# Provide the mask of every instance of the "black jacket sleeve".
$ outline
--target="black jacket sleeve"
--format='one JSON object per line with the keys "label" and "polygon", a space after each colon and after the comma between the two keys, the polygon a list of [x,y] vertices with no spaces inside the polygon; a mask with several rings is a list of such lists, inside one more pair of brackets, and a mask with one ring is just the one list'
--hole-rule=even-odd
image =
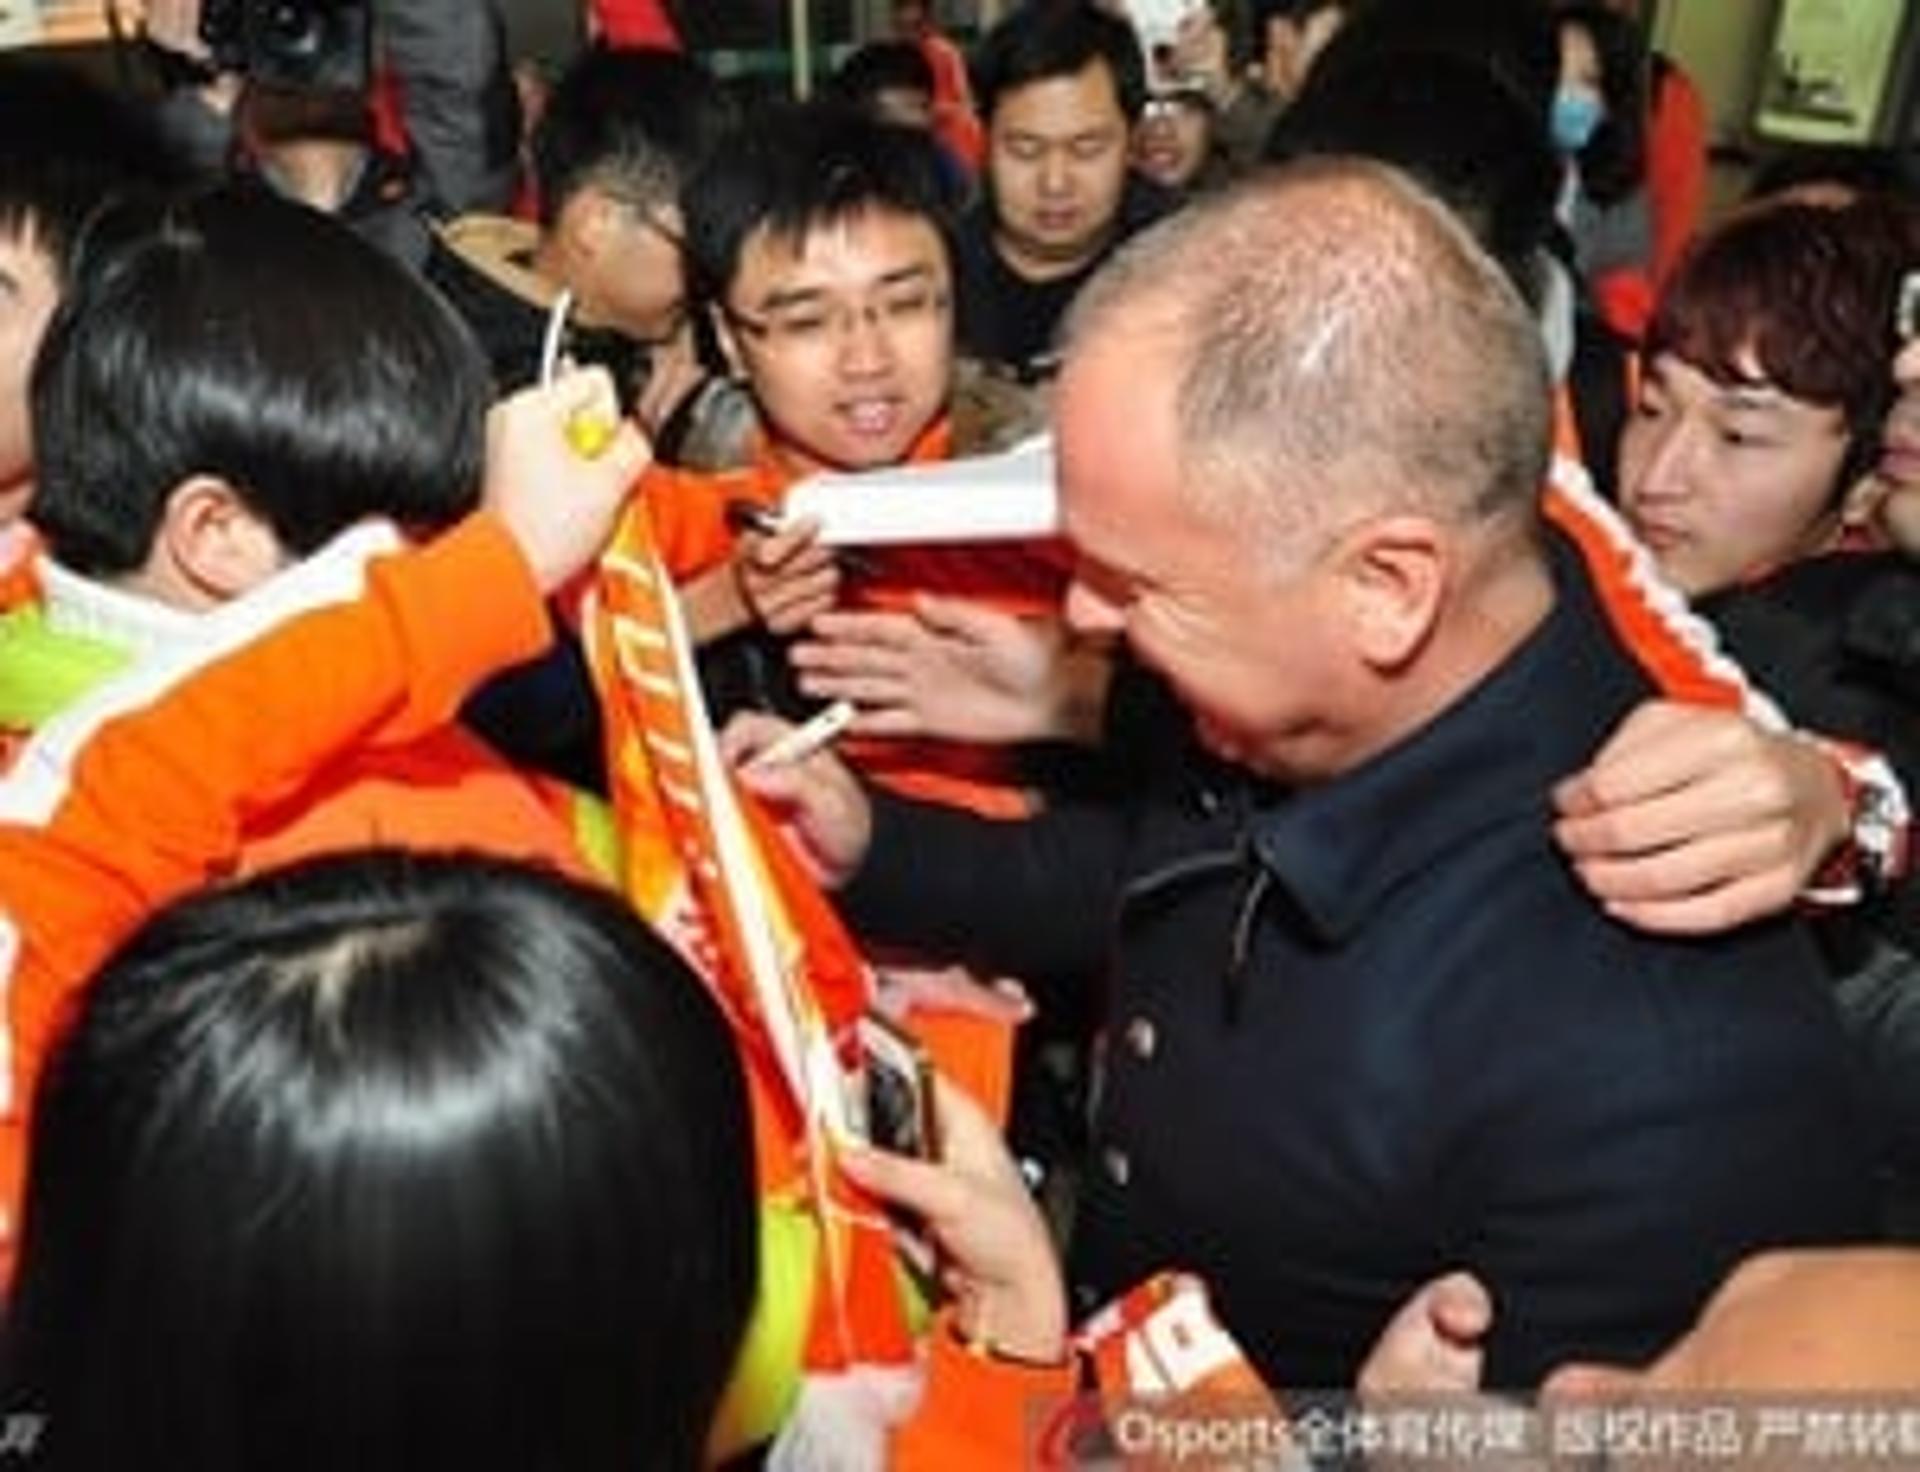
{"label": "black jacket sleeve", "polygon": [[1058,978],[1085,977],[1102,965],[1111,941],[1125,822],[1119,808],[1087,803],[1057,807],[1020,821],[1000,821],[875,793],[873,842],[863,867],[840,896],[844,914],[863,937],[942,960],[962,962],[986,974],[1013,976],[1043,988]]}

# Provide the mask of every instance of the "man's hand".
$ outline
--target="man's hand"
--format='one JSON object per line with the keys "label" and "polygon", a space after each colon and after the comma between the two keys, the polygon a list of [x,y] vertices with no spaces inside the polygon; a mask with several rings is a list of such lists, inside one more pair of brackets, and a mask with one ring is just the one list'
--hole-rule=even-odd
{"label": "man's hand", "polygon": [[[651,448],[633,425],[622,418],[612,381],[603,368],[566,371],[549,385],[527,389],[497,403],[487,417],[483,506],[503,521],[520,546],[539,585],[545,593],[555,591],[591,562],[606,542],[631,486],[648,464]],[[601,446],[581,437],[582,424],[608,436]],[[591,446],[591,455],[576,447],[576,439]]]}
{"label": "man's hand", "polygon": [[636,416],[648,434],[657,437],[680,405],[709,375],[699,360],[691,327],[684,324],[673,336],[653,347],[650,353],[650,366],[635,407]]}
{"label": "man's hand", "polygon": [[1017,979],[1003,977],[987,983],[967,968],[956,964],[945,966],[911,966],[889,965],[879,972],[874,1006],[893,1020],[904,1022],[911,1014],[932,1012],[969,1015],[1019,1026],[1035,1015],[1033,1003]]}
{"label": "man's hand", "polygon": [[1201,4],[1186,14],[1178,23],[1169,71],[1182,81],[1201,86],[1215,106],[1223,109],[1231,103],[1239,87],[1232,69],[1227,35],[1211,4]]}
{"label": "man's hand", "polygon": [[210,52],[200,33],[202,0],[145,0],[144,5],[122,4],[118,7],[124,24],[130,11],[135,14],[146,39],[155,46],[194,61],[203,62],[210,60]]}
{"label": "man's hand", "polygon": [[740,534],[734,556],[741,598],[749,613],[775,635],[788,636],[801,632],[814,617],[832,608],[838,597],[840,569],[832,551],[818,542],[818,523],[806,519],[770,535],[748,530]]}
{"label": "man's hand", "polygon": [[1643,1392],[1840,1392],[1859,1395],[1910,1393],[1920,1382],[1920,1253],[1906,1247],[1776,1251],[1743,1261],[1711,1300],[1692,1329],[1653,1364],[1643,1369],[1595,1365],[1564,1365],[1546,1380],[1542,1394],[1552,1401],[1621,1403]]}
{"label": "man's hand", "polygon": [[1556,837],[1587,889],[1616,918],[1647,931],[1700,935],[1722,931],[1786,909],[1848,830],[1847,800],[1837,766],[1821,749],[1795,734],[1768,732],[1737,713],[1654,700],[1631,712],[1590,765],[1555,788]]}
{"label": "man's hand", "polygon": [[1493,1300],[1484,1285],[1472,1275],[1460,1270],[1429,1282],[1401,1307],[1377,1340],[1360,1372],[1356,1388],[1364,1398],[1479,1390],[1484,1360],[1483,1341],[1493,1322]]}
{"label": "man's hand", "polygon": [[1068,640],[1059,619],[1022,617],[958,600],[923,595],[909,612],[827,612],[812,620],[809,637],[790,651],[802,691],[817,699],[850,699],[862,711],[855,728],[864,734],[898,737],[929,736],[988,744],[1090,735],[1074,728],[1080,711]]}
{"label": "man's hand", "polygon": [[922,1161],[867,1148],[850,1149],[840,1157],[849,1176],[864,1189],[919,1216],[942,1252],[946,1283],[958,1299],[961,1328],[1022,1359],[1051,1364],[1064,1355],[1067,1323],[1063,1281],[1047,1229],[1007,1148],[991,1121],[963,1091],[936,1077],[936,1116],[942,1151],[939,1162]]}
{"label": "man's hand", "polygon": [[743,785],[763,799],[780,818],[799,856],[822,885],[832,890],[846,883],[863,863],[872,839],[872,809],[867,793],[853,773],[829,751],[819,750],[795,762],[777,763],[756,762],[756,757],[792,728],[778,718],[750,712],[736,716],[719,736],[722,755],[735,768]]}

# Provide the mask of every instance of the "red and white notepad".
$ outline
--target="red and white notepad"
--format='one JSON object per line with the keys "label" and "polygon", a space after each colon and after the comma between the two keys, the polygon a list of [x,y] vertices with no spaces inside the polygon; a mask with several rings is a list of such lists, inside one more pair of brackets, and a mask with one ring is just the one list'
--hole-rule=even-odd
{"label": "red and white notepad", "polygon": [[859,473],[827,473],[804,480],[789,492],[782,511],[785,519],[813,518],[820,523],[820,543],[830,546],[875,546],[901,544],[969,543],[1046,538],[1060,531],[1053,440],[1043,435],[996,455],[894,467]]}

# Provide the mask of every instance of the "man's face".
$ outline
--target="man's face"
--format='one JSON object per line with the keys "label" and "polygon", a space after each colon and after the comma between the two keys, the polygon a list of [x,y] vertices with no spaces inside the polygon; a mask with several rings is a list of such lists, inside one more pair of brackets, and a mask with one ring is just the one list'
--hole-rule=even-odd
{"label": "man's face", "polygon": [[1899,392],[1885,422],[1879,471],[1881,478],[1893,488],[1902,491],[1920,491],[1920,334],[1907,340],[1900,349],[1894,361],[1894,377]]}
{"label": "man's face", "polygon": [[1134,165],[1142,175],[1165,188],[1180,190],[1190,185],[1206,163],[1212,135],[1212,116],[1205,103],[1181,96],[1154,99],[1148,105],[1134,131]]}
{"label": "man's face", "polygon": [[952,364],[951,273],[942,237],[925,217],[874,209],[808,233],[797,247],[762,230],[749,237],[724,302],[724,320],[735,355],[747,376],[769,431],[782,449],[806,466],[858,470],[899,463],[946,405]]}
{"label": "man's face", "polygon": [[586,319],[649,345],[668,341],[682,326],[687,308],[680,212],[672,205],[641,207],[613,200],[610,204],[608,234],[587,268],[586,279],[574,283]]}
{"label": "man's face", "polygon": [[1107,64],[1097,58],[1076,74],[1035,81],[1005,93],[998,99],[989,126],[988,178],[997,245],[1003,258],[1020,274],[1035,280],[1065,275],[1091,261],[1109,241],[1118,216],[1126,177],[1130,129]]}
{"label": "man's face", "polygon": [[0,234],[0,524],[21,515],[30,492],[32,464],[28,393],[31,367],[60,293],[54,263],[30,231],[20,234]]}
{"label": "man's face", "polygon": [[1056,416],[1064,524],[1077,556],[1066,607],[1069,624],[1085,635],[1119,635],[1142,664],[1163,677],[1192,715],[1200,740],[1214,753],[1276,780],[1307,781],[1333,770],[1329,752],[1331,697],[1342,685],[1337,653],[1341,615],[1329,580],[1317,566],[1280,574],[1255,545],[1195,510],[1184,487],[1171,391],[1142,396],[1139,385],[1176,383],[1175,351],[1165,339],[1116,325],[1070,356],[1059,385]]}
{"label": "man's face", "polygon": [[1765,382],[1756,363],[1747,364],[1752,382],[1726,387],[1670,353],[1655,358],[1645,377],[1638,403],[1622,434],[1619,461],[1621,501],[1628,520],[1669,578],[1690,597],[1710,594],[1822,549],[1837,528],[1837,484],[1848,444],[1841,411],[1796,398]]}

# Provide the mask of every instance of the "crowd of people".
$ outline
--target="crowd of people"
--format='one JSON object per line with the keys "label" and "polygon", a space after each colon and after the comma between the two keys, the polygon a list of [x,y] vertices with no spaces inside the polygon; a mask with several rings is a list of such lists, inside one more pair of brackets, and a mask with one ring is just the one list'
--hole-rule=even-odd
{"label": "crowd of people", "polygon": [[[1699,95],[1622,2],[1279,0],[1192,10],[1153,45],[1100,0],[1027,0],[962,53],[916,0],[813,101],[756,101],[594,11],[504,147],[512,86],[496,13],[465,156],[446,136],[382,139],[369,87],[209,77],[194,6],[168,0],[145,17],[173,85],[159,118],[224,97],[232,139],[196,161],[141,102],[46,62],[0,58],[0,1408],[37,1417],[54,1467],[680,1467],[747,1456],[804,1468],[1021,1466],[1042,1407],[1084,1392],[1234,1397],[1484,1395],[1612,1405],[1666,1390],[1920,1391],[1920,1082],[1920,899],[1908,855],[1920,747],[1920,203],[1885,159],[1809,155],[1709,222]],[[1039,436],[1058,516],[1053,536],[842,547],[786,503],[817,474],[897,473],[896,497],[967,495],[929,470]],[[794,741],[826,709],[843,737]]]}

